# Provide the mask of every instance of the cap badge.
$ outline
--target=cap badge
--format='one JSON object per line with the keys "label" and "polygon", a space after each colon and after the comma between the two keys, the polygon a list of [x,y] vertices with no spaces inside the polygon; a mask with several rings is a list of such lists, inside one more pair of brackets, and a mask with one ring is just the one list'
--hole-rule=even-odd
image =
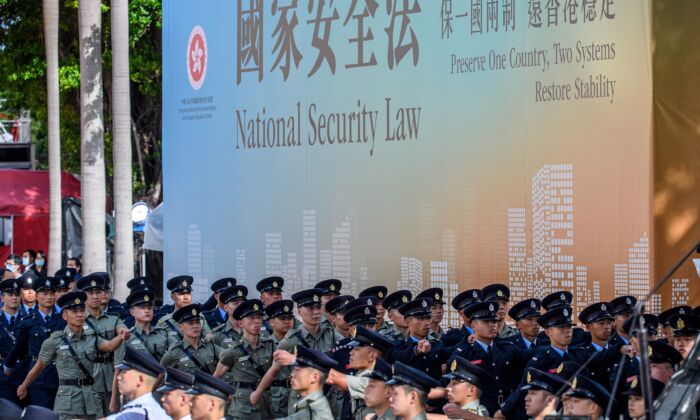
{"label": "cap badge", "polygon": [[601,304],[601,310],[605,311],[607,309],[605,304]]}
{"label": "cap badge", "polygon": [[577,378],[574,378],[572,382],[571,387],[573,389],[575,389],[577,385]]}
{"label": "cap badge", "polygon": [[647,350],[648,352],[648,356],[652,356],[653,354],[653,350],[652,346],[649,345]]}
{"label": "cap badge", "polygon": [[50,286],[50,282],[48,279],[45,284],[46,286]]}
{"label": "cap badge", "polygon": [[313,297],[313,301],[316,302],[320,299],[319,298],[317,294],[316,296],[314,293]]}
{"label": "cap badge", "polygon": [[145,282],[142,278],[139,283],[142,285],[146,283]]}
{"label": "cap badge", "polygon": [[81,302],[80,298],[78,297],[76,297],[74,301],[75,304],[80,304]]}
{"label": "cap badge", "polygon": [[456,359],[453,359],[453,361],[451,365],[451,371],[454,372],[456,371],[457,367],[457,363]]}
{"label": "cap badge", "polygon": [[563,315],[565,316],[569,316],[568,310],[565,307],[563,310]]}
{"label": "cap badge", "polygon": [[259,306],[256,302],[253,306],[253,310],[257,311],[258,309],[259,311]]}
{"label": "cap badge", "polygon": [[563,363],[559,363],[561,364],[557,367],[556,372],[557,373],[561,373],[563,371],[564,367]]}
{"label": "cap badge", "polygon": [[478,298],[478,294],[476,290],[475,289],[472,293],[473,298]]}
{"label": "cap badge", "polygon": [[228,281],[227,284],[228,287],[231,287],[232,285],[230,281]]}
{"label": "cap badge", "polygon": [[242,290],[238,290],[237,293],[238,296],[242,296],[243,295]]}
{"label": "cap badge", "polygon": [[629,305],[633,304],[632,303],[631,299],[629,297],[627,298],[626,299],[626,303]]}
{"label": "cap badge", "polygon": [[192,315],[197,315],[197,311],[196,308],[193,308],[192,311]]}
{"label": "cap badge", "polygon": [[94,280],[91,281],[91,286],[93,286],[93,287],[97,285],[96,281]]}
{"label": "cap badge", "polygon": [[565,301],[566,301],[566,296],[563,292],[560,296],[560,300]]}
{"label": "cap badge", "polygon": [[18,286],[18,285],[15,281],[13,284],[14,289],[15,288],[19,287]]}
{"label": "cap badge", "polygon": [[370,307],[366,307],[364,311],[365,315],[370,315],[371,313],[370,309],[368,308]]}
{"label": "cap badge", "polygon": [[402,295],[402,302],[404,303],[408,302],[408,296],[404,295],[403,297]]}
{"label": "cap badge", "polygon": [[530,303],[531,308],[534,308],[532,309],[536,308],[537,305],[536,304],[534,300]]}
{"label": "cap badge", "polygon": [[150,301],[150,297],[148,295],[144,295],[144,297],[143,298],[145,302],[146,302]]}
{"label": "cap badge", "polygon": [[384,297],[384,293],[381,291],[380,290],[377,294],[377,295],[379,298],[383,298]]}
{"label": "cap badge", "polygon": [[285,312],[289,312],[290,310],[289,306],[287,305],[286,304],[283,308],[284,313]]}
{"label": "cap badge", "polygon": [[528,372],[527,377],[527,381],[528,383],[532,382],[532,379],[531,372]]}
{"label": "cap badge", "polygon": [[435,293],[435,300],[439,300],[440,298],[440,297],[439,293]]}
{"label": "cap badge", "polygon": [[183,287],[187,287],[187,281],[185,280],[183,280],[182,285]]}
{"label": "cap badge", "polygon": [[332,284],[329,286],[329,290],[331,291],[335,291],[336,288],[334,284]]}
{"label": "cap badge", "polygon": [[685,328],[685,324],[683,320],[684,319],[678,319],[677,322],[677,329],[683,329]]}
{"label": "cap badge", "polygon": [[494,311],[494,309],[495,309],[493,304],[489,304],[489,308],[488,306],[489,311]]}
{"label": "cap badge", "polygon": [[272,282],[272,286],[276,288],[277,286],[278,288],[278,283],[276,280]]}
{"label": "cap badge", "polygon": [[685,314],[685,310],[684,308],[680,308],[678,311],[679,314]]}
{"label": "cap badge", "polygon": [[422,307],[426,308],[428,306],[426,301],[424,300],[422,300]]}
{"label": "cap badge", "polygon": [[635,377],[632,382],[631,384],[631,388],[636,388],[638,384],[638,379]]}
{"label": "cap badge", "polygon": [[500,289],[496,291],[496,295],[500,297],[503,296],[503,293]]}

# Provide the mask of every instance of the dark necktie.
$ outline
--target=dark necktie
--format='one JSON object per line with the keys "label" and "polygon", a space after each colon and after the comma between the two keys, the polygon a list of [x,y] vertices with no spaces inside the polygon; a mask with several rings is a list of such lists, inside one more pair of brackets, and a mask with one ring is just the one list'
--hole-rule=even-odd
{"label": "dark necktie", "polygon": [[48,315],[44,318],[45,324],[47,324],[48,326],[50,319],[50,315]]}
{"label": "dark necktie", "polygon": [[15,317],[13,316],[10,317],[9,328],[11,329],[13,328],[15,321]]}

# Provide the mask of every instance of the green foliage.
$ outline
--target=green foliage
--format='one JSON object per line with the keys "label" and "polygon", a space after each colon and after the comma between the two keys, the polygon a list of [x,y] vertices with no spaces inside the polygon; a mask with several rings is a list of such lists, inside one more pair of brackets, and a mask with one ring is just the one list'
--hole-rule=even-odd
{"label": "green foliage", "polygon": [[[139,141],[131,143],[140,145],[142,160],[138,160],[139,153],[134,150],[134,197],[154,202],[160,201],[161,163],[160,159],[161,129],[161,0],[129,0],[131,96],[133,127]],[[47,167],[46,90],[46,71],[42,8],[42,0],[0,0],[0,98],[6,99],[1,112],[18,116],[20,109],[30,109],[32,118],[32,136],[35,143],[39,167]],[[76,174],[80,174],[80,84],[78,18],[78,0],[61,0],[59,15],[59,68],[62,169]],[[109,1],[103,0],[102,34],[105,143],[105,155],[108,178],[112,172],[111,145],[111,53]],[[112,180],[108,179],[108,190]]]}

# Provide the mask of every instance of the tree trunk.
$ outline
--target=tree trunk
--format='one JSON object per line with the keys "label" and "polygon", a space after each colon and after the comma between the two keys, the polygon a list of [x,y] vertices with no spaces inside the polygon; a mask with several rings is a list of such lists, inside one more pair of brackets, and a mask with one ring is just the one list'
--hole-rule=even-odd
{"label": "tree trunk", "polygon": [[97,271],[107,271],[106,262],[106,224],[105,209],[106,197],[104,149],[103,104],[101,56],[101,0],[79,0],[78,5],[79,20],[80,72],[81,144],[81,184],[83,229],[82,234],[83,244],[83,272],[86,274]]}
{"label": "tree trunk", "polygon": [[50,212],[49,217],[49,239],[47,269],[50,275],[61,268],[62,262],[62,216],[61,177],[60,112],[58,69],[58,37],[59,15],[59,0],[43,0],[44,35],[47,69],[47,96],[49,185],[50,189],[49,196]]}
{"label": "tree trunk", "polygon": [[132,196],[132,164],[130,97],[128,0],[111,0],[112,73],[112,86],[113,162],[113,180],[115,215],[115,257],[114,290],[116,299],[123,300],[128,295],[127,281],[134,277],[134,246],[131,216]]}

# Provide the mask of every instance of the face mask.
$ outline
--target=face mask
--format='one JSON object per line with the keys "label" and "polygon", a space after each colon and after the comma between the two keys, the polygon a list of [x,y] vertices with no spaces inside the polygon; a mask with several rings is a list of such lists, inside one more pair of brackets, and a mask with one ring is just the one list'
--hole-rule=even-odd
{"label": "face mask", "polygon": [[22,265],[27,266],[29,265],[29,258],[27,257],[23,257],[22,260]]}
{"label": "face mask", "polygon": [[44,265],[45,261],[42,259],[37,259],[36,261],[35,259],[35,263],[38,267],[42,267]]}
{"label": "face mask", "polygon": [[11,271],[11,272],[14,271],[14,265],[10,263],[6,263],[5,268],[6,266],[6,270]]}

